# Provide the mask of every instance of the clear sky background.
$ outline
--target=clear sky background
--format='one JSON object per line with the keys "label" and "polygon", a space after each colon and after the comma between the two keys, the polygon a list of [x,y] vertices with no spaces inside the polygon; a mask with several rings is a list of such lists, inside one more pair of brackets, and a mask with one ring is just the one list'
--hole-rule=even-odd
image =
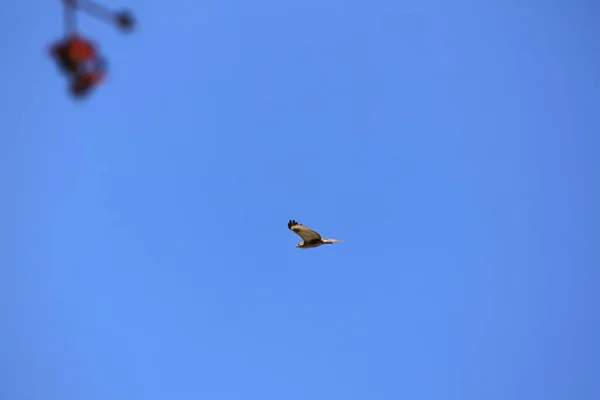
{"label": "clear sky background", "polygon": [[[138,31],[130,37],[85,16],[80,19],[82,31],[98,41],[110,64],[110,81],[83,103],[71,101],[65,81],[47,55],[47,47],[62,34],[61,9],[58,1],[0,2],[0,241],[0,400],[142,400],[187,399],[234,400],[595,400],[600,399],[600,239],[600,24],[600,5],[594,1],[449,1],[235,0],[179,1],[104,0],[111,8],[130,7],[139,19]],[[301,239],[286,228],[291,218],[343,243],[305,251],[294,247]]]}

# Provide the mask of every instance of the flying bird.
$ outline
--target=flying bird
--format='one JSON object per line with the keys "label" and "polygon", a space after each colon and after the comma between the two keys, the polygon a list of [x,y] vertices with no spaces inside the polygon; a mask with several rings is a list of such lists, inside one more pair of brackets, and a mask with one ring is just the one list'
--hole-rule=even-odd
{"label": "flying bird", "polygon": [[302,242],[297,244],[296,247],[305,249],[318,247],[324,244],[331,244],[335,243],[342,242],[342,240],[332,239],[323,239],[320,234],[305,226],[300,224],[293,220],[288,221],[288,228],[301,237],[303,240]]}

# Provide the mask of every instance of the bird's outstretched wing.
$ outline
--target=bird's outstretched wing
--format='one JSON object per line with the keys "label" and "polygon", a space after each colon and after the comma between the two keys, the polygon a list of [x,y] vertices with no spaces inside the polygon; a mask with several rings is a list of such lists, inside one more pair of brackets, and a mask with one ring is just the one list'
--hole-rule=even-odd
{"label": "bird's outstretched wing", "polygon": [[304,242],[311,242],[317,240],[321,240],[321,236],[316,232],[309,228],[301,224],[300,224],[293,220],[288,221],[288,228],[297,234],[302,238]]}

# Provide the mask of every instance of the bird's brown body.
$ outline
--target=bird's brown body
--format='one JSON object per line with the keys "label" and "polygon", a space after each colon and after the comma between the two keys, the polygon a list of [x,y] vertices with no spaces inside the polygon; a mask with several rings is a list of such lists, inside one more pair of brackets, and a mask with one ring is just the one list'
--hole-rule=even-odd
{"label": "bird's brown body", "polygon": [[335,243],[342,242],[342,240],[332,239],[323,239],[320,234],[309,228],[303,225],[298,223],[294,220],[290,220],[288,223],[288,228],[300,236],[303,240],[302,242],[297,244],[296,247],[304,249],[318,247],[325,244],[331,244]]}

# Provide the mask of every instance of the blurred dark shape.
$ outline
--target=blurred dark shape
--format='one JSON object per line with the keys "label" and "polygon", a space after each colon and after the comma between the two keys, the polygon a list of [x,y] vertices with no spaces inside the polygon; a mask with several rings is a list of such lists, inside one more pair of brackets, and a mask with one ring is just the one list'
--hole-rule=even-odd
{"label": "blurred dark shape", "polygon": [[135,20],[131,13],[127,11],[123,11],[116,13],[116,17],[117,25],[124,31],[132,31],[135,24]]}

